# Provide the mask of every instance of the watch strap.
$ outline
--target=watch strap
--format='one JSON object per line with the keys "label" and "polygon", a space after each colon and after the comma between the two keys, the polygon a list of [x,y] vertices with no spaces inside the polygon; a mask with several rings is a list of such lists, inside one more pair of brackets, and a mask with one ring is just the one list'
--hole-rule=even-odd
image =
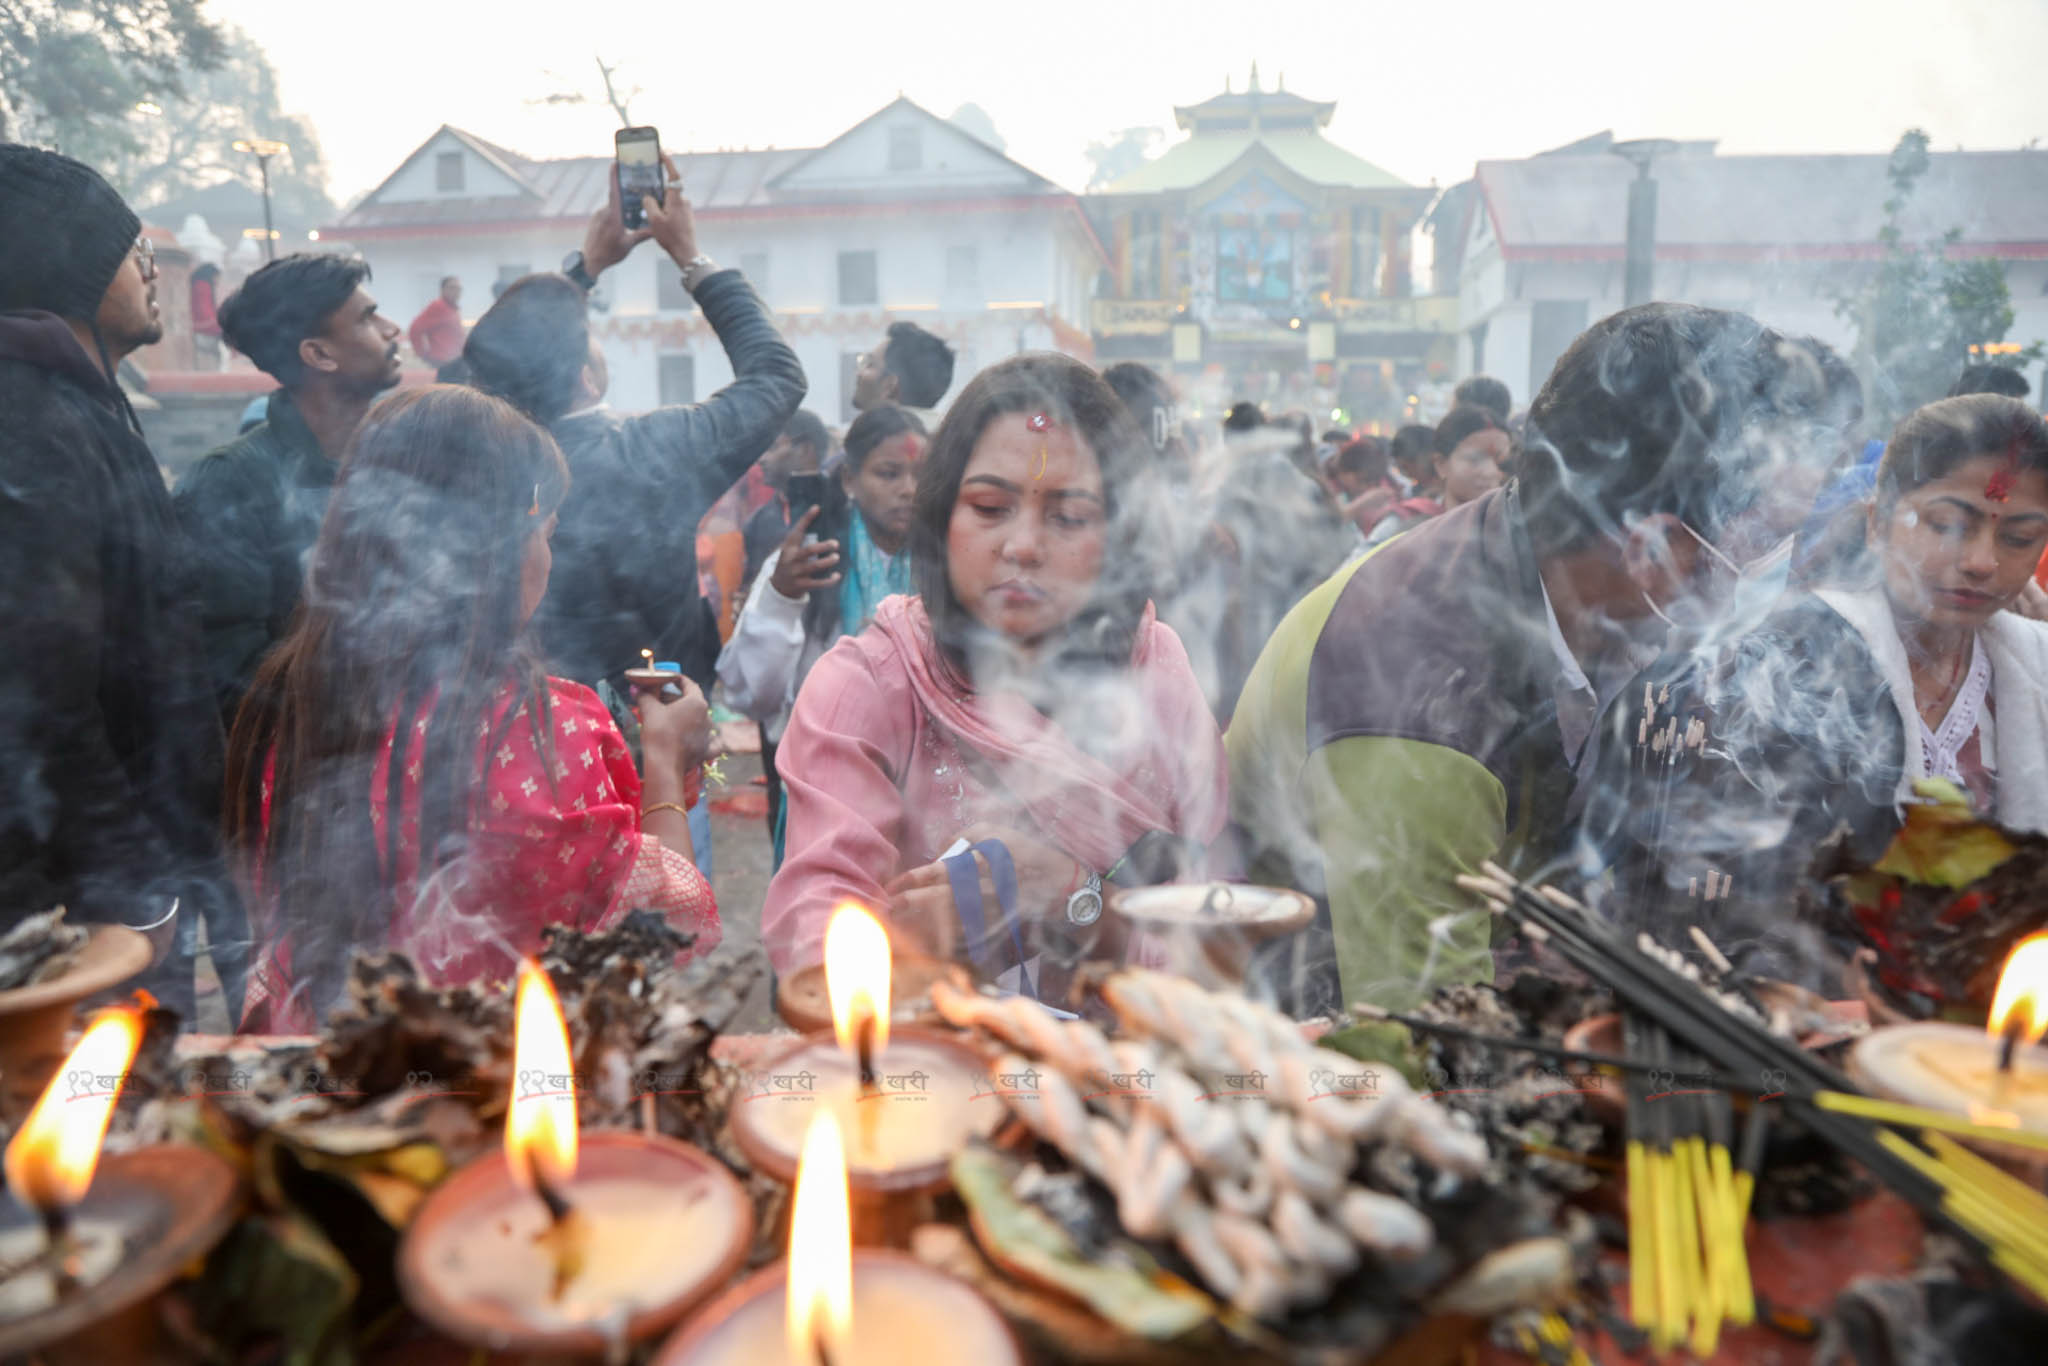
{"label": "watch strap", "polygon": [[583,254],[579,249],[571,252],[565,259],[560,272],[587,293],[596,287],[596,279],[589,274]]}

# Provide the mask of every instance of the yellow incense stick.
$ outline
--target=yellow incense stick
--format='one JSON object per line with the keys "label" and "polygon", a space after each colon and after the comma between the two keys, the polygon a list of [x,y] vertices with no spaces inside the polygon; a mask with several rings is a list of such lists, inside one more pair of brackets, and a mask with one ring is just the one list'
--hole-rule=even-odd
{"label": "yellow incense stick", "polygon": [[1675,1347],[1682,1332],[1685,1313],[1685,1289],[1681,1272],[1676,1221],[1675,1176],[1670,1153],[1657,1151],[1651,1155],[1655,1193],[1658,1311],[1652,1334],[1660,1350],[1667,1351]]}
{"label": "yellow incense stick", "polygon": [[1636,1327],[1648,1329],[1654,1314],[1653,1284],[1650,1271],[1652,1245],[1650,1236],[1651,1222],[1647,1211],[1651,1201],[1642,1143],[1631,1139],[1625,1150],[1628,1202],[1630,1299],[1631,1320]]}
{"label": "yellow incense stick", "polygon": [[1891,1101],[1847,1093],[1824,1091],[1815,1093],[1813,1101],[1820,1108],[1901,1126],[1927,1129],[2041,1151],[2048,1151],[2048,1135],[2021,1129],[1975,1123],[1961,1116]]}

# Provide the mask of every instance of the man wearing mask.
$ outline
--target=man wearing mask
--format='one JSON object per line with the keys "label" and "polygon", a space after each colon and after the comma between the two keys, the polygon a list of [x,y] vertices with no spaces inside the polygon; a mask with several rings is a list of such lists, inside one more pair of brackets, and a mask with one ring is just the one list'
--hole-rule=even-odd
{"label": "man wearing mask", "polygon": [[891,402],[912,411],[928,430],[936,430],[939,419],[938,407],[952,383],[955,361],[954,352],[940,338],[915,323],[901,320],[890,325],[884,340],[859,358],[851,406],[860,413]]}
{"label": "man wearing mask", "polygon": [[220,308],[222,330],[229,343],[282,386],[268,397],[265,422],[198,461],[179,481],[175,505],[194,549],[198,600],[217,700],[228,725],[262,658],[283,634],[301,595],[306,556],[318,532],[343,453],[373,400],[400,380],[399,328],[383,316],[365,287],[370,268],[358,258],[296,253],[256,270]]}
{"label": "man wearing mask", "polygon": [[0,906],[6,922],[62,904],[72,919],[149,927],[162,955],[145,984],[189,1022],[194,998],[189,938],[173,931],[226,892],[216,848],[223,741],[194,620],[177,586],[183,546],[160,470],[114,377],[122,357],[162,338],[153,256],[136,216],[97,172],[62,155],[12,144],[0,148],[0,385],[0,609],[9,647],[0,674]]}
{"label": "man wearing mask", "polygon": [[1407,1009],[1442,985],[1492,979],[1490,913],[1454,883],[1489,858],[1531,873],[1569,850],[1601,707],[1632,680],[1676,620],[1700,621],[1731,588],[1730,563],[1751,560],[1769,490],[1801,462],[1831,458],[1832,440],[1773,440],[1785,430],[1810,430],[1830,399],[1819,369],[1798,345],[1738,313],[1654,303],[1602,320],[1569,347],[1531,408],[1516,479],[1392,541],[1317,587],[1283,621],[1254,668],[1228,734],[1232,804],[1254,880],[1296,886],[1322,897],[1329,918],[1263,966],[1303,1012],[1364,1000]]}

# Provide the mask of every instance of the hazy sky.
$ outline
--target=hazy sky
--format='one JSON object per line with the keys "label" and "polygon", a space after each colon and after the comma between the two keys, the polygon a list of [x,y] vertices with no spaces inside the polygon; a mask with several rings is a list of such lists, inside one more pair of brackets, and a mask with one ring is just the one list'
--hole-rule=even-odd
{"label": "hazy sky", "polygon": [[969,100],[987,109],[1016,159],[1077,190],[1088,178],[1087,143],[1128,125],[1172,126],[1171,108],[1218,93],[1227,72],[1239,90],[1254,59],[1264,83],[1339,104],[1329,136],[1352,151],[1417,184],[1464,179],[1476,159],[1524,156],[1608,127],[1622,137],[1720,138],[1724,151],[1884,151],[1907,126],[1925,126],[1937,147],[2015,147],[2048,136],[2048,0],[1695,0],[1689,4],[1503,0],[1262,0],[1169,4],[1100,0],[989,4],[984,0],[742,0],[738,3],[490,0],[357,0],[322,6],[264,0],[209,0],[212,14],[243,27],[271,52],[288,110],[311,115],[323,140],[338,201],[370,189],[442,121],[532,155],[608,154],[615,120],[601,102],[582,108],[534,103],[551,92],[598,91],[594,54],[621,65],[637,121],[655,123],[669,147],[815,146],[902,93],[944,116]]}

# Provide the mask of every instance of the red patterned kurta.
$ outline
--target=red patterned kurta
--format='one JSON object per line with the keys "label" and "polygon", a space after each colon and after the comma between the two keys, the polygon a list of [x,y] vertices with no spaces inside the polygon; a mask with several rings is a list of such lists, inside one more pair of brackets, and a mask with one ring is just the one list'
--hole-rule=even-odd
{"label": "red patterned kurta", "polygon": [[[428,978],[442,985],[509,978],[518,956],[539,951],[542,927],[555,923],[601,930],[638,905],[658,909],[680,930],[696,935],[692,956],[713,948],[721,934],[713,893],[689,860],[640,831],[641,785],[623,737],[594,691],[571,681],[549,679],[554,766],[546,766],[537,717],[523,706],[506,721],[514,696],[511,687],[478,736],[479,786],[468,830],[466,855],[420,881],[417,841],[425,711],[408,726],[394,914],[388,944],[412,957]],[[252,1032],[313,1032],[318,1022],[303,993],[294,997],[290,937],[263,896],[264,872],[257,870],[258,950],[243,1027]],[[396,736],[393,728],[368,795],[380,853],[387,847],[387,778]],[[271,792],[266,778],[263,818],[268,831]]]}

